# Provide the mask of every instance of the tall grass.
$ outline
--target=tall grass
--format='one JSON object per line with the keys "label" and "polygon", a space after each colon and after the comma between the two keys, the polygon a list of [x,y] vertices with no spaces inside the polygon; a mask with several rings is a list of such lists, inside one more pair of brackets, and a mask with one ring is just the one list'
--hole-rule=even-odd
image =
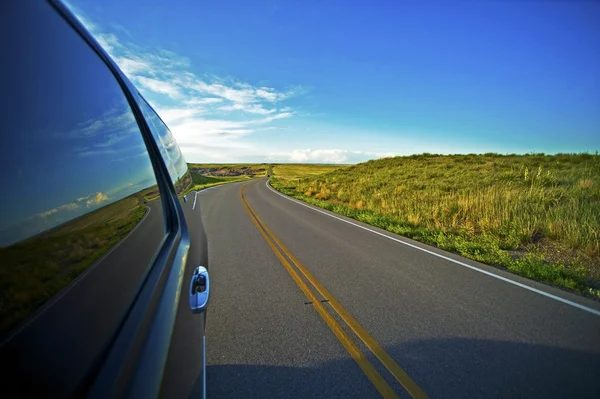
{"label": "tall grass", "polygon": [[286,179],[275,172],[274,188],[296,197],[404,235],[456,252],[473,259],[504,267],[517,273],[565,287],[598,295],[600,286],[600,160],[597,155],[581,154],[561,154],[550,156],[541,154],[521,155],[474,154],[446,156],[423,154],[371,161],[313,177]]}
{"label": "tall grass", "polygon": [[334,171],[341,168],[343,166],[328,164],[277,164],[273,166],[273,173],[280,178],[288,180],[299,179],[314,175],[318,175]]}

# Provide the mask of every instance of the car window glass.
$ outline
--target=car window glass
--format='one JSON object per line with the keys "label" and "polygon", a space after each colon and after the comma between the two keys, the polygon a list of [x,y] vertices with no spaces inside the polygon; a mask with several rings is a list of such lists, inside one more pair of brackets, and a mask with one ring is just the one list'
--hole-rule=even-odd
{"label": "car window glass", "polygon": [[177,194],[183,194],[190,186],[192,182],[184,157],[171,132],[164,122],[160,118],[149,104],[144,99],[140,99],[139,103],[146,120],[157,143],[162,157],[166,165],[173,184],[174,184]]}
{"label": "car window glass", "polygon": [[[0,287],[0,340],[12,336],[10,349],[2,353],[12,359],[11,367],[17,369],[27,362],[28,371],[39,367],[40,381],[49,373],[59,380],[80,373],[84,373],[117,328],[138,291],[165,234],[161,201],[153,168],[146,146],[131,108],[120,86],[109,69],[87,43],[45,2],[23,2],[13,13],[10,24],[3,26],[0,37],[3,54],[11,61],[4,64],[0,77],[2,92],[0,147]],[[46,368],[48,359],[53,359],[52,367]]]}

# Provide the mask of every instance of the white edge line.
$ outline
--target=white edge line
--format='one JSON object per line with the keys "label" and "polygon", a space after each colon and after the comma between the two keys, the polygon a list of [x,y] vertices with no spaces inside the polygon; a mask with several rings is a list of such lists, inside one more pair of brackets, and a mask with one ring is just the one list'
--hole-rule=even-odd
{"label": "white edge line", "polygon": [[202,338],[203,344],[203,354],[202,359],[203,363],[202,378],[203,383],[202,394],[201,399],[206,399],[206,388],[207,384],[206,371],[207,366],[206,357],[206,337],[204,334]]}
{"label": "white edge line", "polygon": [[224,185],[226,184],[222,184],[220,185],[212,186],[207,188],[201,189],[196,191],[195,194],[194,202],[192,208],[192,210],[194,210],[196,205],[197,196],[198,194]]}
{"label": "white edge line", "polygon": [[36,320],[65,295],[74,287],[86,276],[90,273],[105,259],[125,241],[146,219],[151,212],[151,208],[145,205],[143,205],[148,211],[132,230],[107,252],[98,259],[89,267],[81,273],[62,290],[45,303],[36,311],[34,315],[29,318],[0,343],[0,346],[9,341]]}
{"label": "white edge line", "polygon": [[196,191],[196,192],[193,205],[192,208],[192,210],[194,210],[196,203],[197,195],[200,193],[216,188],[224,186],[230,184],[239,183],[237,182],[231,182],[233,183],[229,183],[219,184],[206,188],[201,189]]}
{"label": "white edge line", "polygon": [[193,202],[192,210],[194,210],[196,205],[197,195],[198,195],[198,191],[196,191],[194,199],[194,204]]}
{"label": "white edge line", "polygon": [[459,265],[522,288],[552,299],[588,312],[600,317],[600,311],[543,291],[515,281],[510,279],[490,272],[440,254],[390,236],[352,222],[319,209],[313,207],[298,200],[289,197],[273,189],[269,184],[269,180],[266,181],[266,187],[273,192],[286,199],[325,215],[362,229],[391,240],[432,255],[449,261]]}

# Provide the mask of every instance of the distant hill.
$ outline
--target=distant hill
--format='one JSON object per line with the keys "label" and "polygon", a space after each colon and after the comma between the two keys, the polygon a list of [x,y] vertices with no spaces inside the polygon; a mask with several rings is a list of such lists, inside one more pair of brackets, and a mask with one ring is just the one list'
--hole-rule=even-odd
{"label": "distant hill", "polygon": [[248,165],[228,164],[221,165],[215,164],[188,164],[190,172],[202,175],[220,177],[227,176],[229,177],[246,175],[250,176],[265,175],[269,165],[260,164],[249,166]]}

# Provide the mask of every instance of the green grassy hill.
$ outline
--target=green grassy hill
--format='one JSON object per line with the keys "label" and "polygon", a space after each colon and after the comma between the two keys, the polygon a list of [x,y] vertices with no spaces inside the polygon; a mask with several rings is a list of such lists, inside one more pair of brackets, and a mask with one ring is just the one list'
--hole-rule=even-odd
{"label": "green grassy hill", "polygon": [[457,155],[445,156],[425,154],[375,160],[315,176],[286,178],[275,171],[273,186],[286,194],[405,236],[419,240],[482,262],[502,267],[521,275],[600,297],[600,158],[596,155],[583,154],[535,155]]}

